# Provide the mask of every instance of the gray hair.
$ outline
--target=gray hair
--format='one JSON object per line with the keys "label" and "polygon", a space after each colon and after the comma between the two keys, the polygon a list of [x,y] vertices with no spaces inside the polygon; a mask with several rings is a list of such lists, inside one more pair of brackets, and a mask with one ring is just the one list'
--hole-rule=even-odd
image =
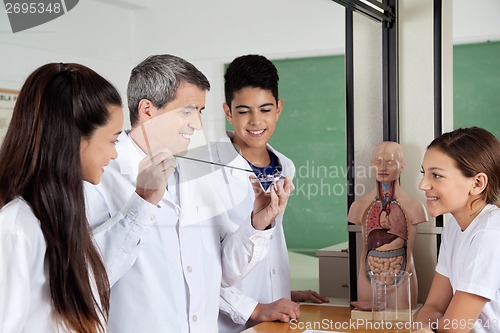
{"label": "gray hair", "polygon": [[138,110],[139,102],[143,99],[147,99],[151,101],[156,108],[161,108],[169,102],[175,99],[177,90],[181,82],[186,82],[195,85],[201,89],[206,91],[210,90],[210,84],[206,76],[197,69],[194,65],[183,59],[172,55],[165,54],[149,56],[132,70],[127,89],[128,105],[129,109],[131,126],[133,127],[137,124],[138,118]]}

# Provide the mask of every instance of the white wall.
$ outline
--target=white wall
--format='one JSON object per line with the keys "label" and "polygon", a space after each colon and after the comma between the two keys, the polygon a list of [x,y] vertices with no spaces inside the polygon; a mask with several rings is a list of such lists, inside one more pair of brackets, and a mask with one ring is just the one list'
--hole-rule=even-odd
{"label": "white wall", "polygon": [[452,2],[453,12],[453,40],[454,44],[481,42],[488,40],[500,40],[500,0],[445,0]]}
{"label": "white wall", "polygon": [[[170,52],[193,60],[222,59],[228,60],[245,53],[260,53],[270,55],[284,55],[338,52],[343,49],[343,9],[329,0],[257,0],[253,1],[239,0],[223,0],[201,1],[192,0],[174,1],[165,1],[155,0],[151,11],[137,11],[136,16],[136,35],[138,56],[142,57],[151,53]],[[157,37],[149,40],[143,37],[150,35],[155,32]]]}
{"label": "white wall", "polygon": [[134,11],[125,8],[114,6],[93,0],[81,1],[70,11],[52,21],[22,32],[12,33],[4,8],[0,12],[0,88],[19,90],[27,76],[35,69],[43,64],[50,62],[75,62],[84,64],[92,68],[112,82],[119,90],[125,99],[126,87],[131,67],[134,44],[132,29]]}

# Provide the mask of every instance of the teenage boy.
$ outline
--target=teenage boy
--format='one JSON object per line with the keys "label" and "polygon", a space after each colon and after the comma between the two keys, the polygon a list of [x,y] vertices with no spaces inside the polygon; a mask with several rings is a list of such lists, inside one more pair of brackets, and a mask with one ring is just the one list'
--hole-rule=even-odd
{"label": "teenage boy", "polygon": [[[271,175],[276,173],[293,178],[295,171],[294,163],[285,156],[271,147],[268,143],[274,131],[282,110],[282,100],[278,98],[278,73],[271,61],[260,55],[246,55],[234,59],[227,69],[225,76],[225,102],[223,106],[226,117],[234,128],[234,132],[228,132],[217,145],[218,156],[224,161],[233,160],[229,165],[253,170],[255,174]],[[299,305],[295,302],[307,300],[320,303],[329,301],[312,291],[291,291],[288,255],[283,228],[283,211],[276,218],[268,256],[258,263],[254,270],[234,287],[221,289],[221,298],[219,324],[220,333],[237,332],[263,321],[273,321],[277,320],[285,322],[300,317]],[[233,222],[242,221],[251,213],[255,196],[246,174],[237,169],[230,169],[227,179],[230,189],[246,188],[249,194],[238,210],[233,210]],[[270,181],[261,185],[266,191],[273,185]]]}

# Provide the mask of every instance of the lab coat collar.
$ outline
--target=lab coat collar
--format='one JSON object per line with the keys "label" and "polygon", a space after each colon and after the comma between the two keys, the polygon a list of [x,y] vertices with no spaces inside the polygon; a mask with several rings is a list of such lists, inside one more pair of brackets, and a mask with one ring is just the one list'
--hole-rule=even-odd
{"label": "lab coat collar", "polygon": [[[230,156],[231,153],[234,154],[234,150],[238,151],[239,157],[232,160],[229,165],[252,170],[248,162],[244,159],[239,150],[232,142],[232,138],[234,137],[234,132],[230,131],[227,131],[225,136],[222,137],[219,142],[224,144],[220,144],[220,151],[227,156]],[[274,149],[271,145],[267,144],[267,150],[275,154],[278,158],[283,170],[282,175],[285,176],[290,176],[291,168],[287,164],[288,159],[282,154]],[[235,175],[239,175],[246,172],[234,169],[230,169],[231,174]],[[247,178],[251,173],[247,172]],[[232,152],[228,151],[233,148]]]}
{"label": "lab coat collar", "polygon": [[146,155],[140,148],[133,140],[130,136],[130,130],[126,130],[119,135],[117,145],[116,143],[116,148],[118,155],[120,158],[116,160],[119,166],[121,174],[131,175],[137,177],[139,169],[139,163]]}

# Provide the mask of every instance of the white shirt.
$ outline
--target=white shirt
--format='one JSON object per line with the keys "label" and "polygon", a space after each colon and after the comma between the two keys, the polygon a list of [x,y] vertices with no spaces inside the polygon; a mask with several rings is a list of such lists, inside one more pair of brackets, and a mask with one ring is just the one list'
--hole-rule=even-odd
{"label": "white shirt", "polygon": [[[221,297],[219,323],[219,329],[220,333],[240,332],[248,327],[247,321],[258,303],[270,303],[282,298],[291,299],[289,259],[282,222],[284,211],[276,219],[276,225],[270,244],[269,254],[241,281],[234,287],[221,289]],[[236,227],[243,221],[242,217],[251,213],[255,196],[251,184],[248,180],[248,174],[244,174],[233,169],[226,169],[227,180],[231,188],[241,187],[249,192],[247,198],[239,205],[238,210],[233,210],[234,217],[232,220]],[[229,165],[249,169],[249,163],[240,155],[236,151],[229,137],[233,137],[231,132],[223,137],[217,145],[217,154],[222,161],[231,160],[236,153],[237,157]],[[292,161],[268,145],[267,149],[277,156],[282,167],[282,175],[294,178],[295,168]]]}
{"label": "white shirt", "polygon": [[0,211],[0,332],[5,333],[42,333],[67,332],[62,325],[58,325],[50,294],[48,267],[45,259],[46,249],[46,243],[38,221],[30,207],[24,200],[18,198],[5,205]]}
{"label": "white shirt", "polygon": [[256,231],[251,225],[249,215],[240,228],[234,228],[234,224],[230,223],[227,211],[234,203],[243,200],[244,193],[229,195],[220,171],[207,164],[177,159],[179,176],[178,193],[180,205],[175,203],[170,192],[166,192],[158,207],[143,200],[134,192],[139,163],[145,156],[125,133],[121,133],[117,144],[118,158],[110,163],[97,186],[86,184],[86,192],[89,222],[95,227],[96,241],[102,251],[112,286],[108,332],[127,333],[147,332],[156,333],[202,333],[218,332],[217,325],[220,285],[234,285],[267,254],[269,239],[274,230]]}
{"label": "white shirt", "polygon": [[488,204],[463,232],[455,219],[451,218],[444,228],[442,241],[436,271],[449,279],[454,292],[461,291],[481,296],[489,299],[475,323],[473,332],[500,332],[500,208]]}

